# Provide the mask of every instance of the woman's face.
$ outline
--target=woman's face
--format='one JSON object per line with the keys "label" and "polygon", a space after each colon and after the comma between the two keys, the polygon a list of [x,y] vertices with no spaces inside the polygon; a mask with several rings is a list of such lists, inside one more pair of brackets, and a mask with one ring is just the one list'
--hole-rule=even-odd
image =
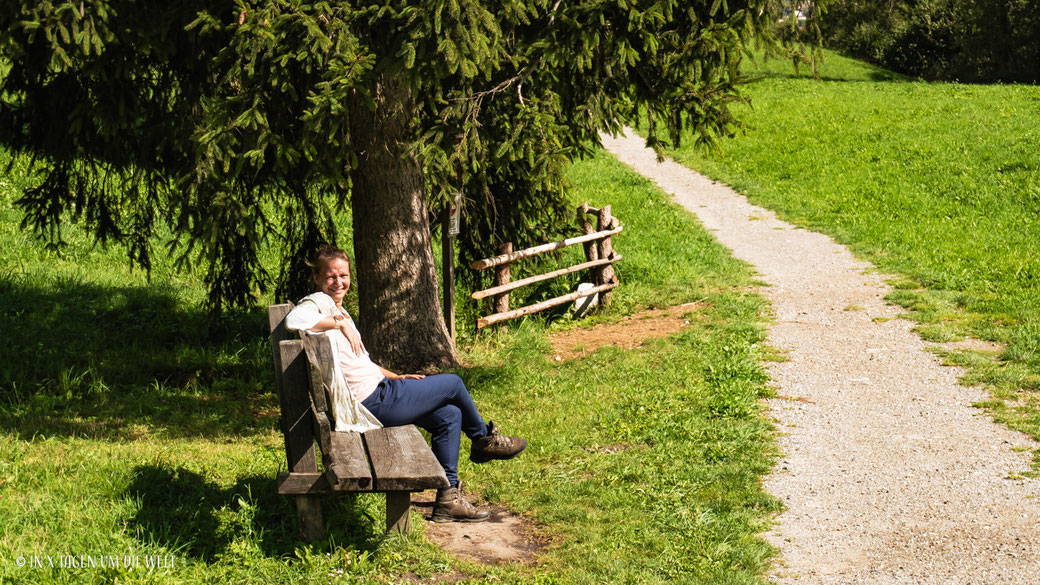
{"label": "woman's face", "polygon": [[337,305],[341,303],[349,288],[350,282],[350,272],[348,262],[339,258],[335,258],[324,264],[314,276],[315,283],[319,290],[333,298]]}

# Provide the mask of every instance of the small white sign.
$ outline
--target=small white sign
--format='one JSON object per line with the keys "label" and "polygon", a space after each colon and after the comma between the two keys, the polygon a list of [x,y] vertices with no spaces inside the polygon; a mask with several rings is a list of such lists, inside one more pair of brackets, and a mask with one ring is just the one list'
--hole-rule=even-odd
{"label": "small white sign", "polygon": [[[599,293],[577,299],[573,304],[573,312],[574,318],[581,318],[589,311],[597,306]],[[591,283],[580,283],[576,291],[585,291],[594,287],[595,285]]]}
{"label": "small white sign", "polygon": [[448,235],[451,237],[457,236],[460,232],[460,222],[461,194],[456,192],[454,199],[454,202],[450,208],[449,221],[449,226]]}

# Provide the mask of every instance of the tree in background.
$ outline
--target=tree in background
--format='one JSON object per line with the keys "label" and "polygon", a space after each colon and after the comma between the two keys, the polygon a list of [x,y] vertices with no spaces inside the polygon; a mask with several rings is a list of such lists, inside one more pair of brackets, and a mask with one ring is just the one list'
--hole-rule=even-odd
{"label": "tree in background", "polygon": [[985,81],[991,80],[1007,82],[1040,83],[1040,0],[962,0],[955,5],[955,9],[969,18],[967,33],[962,42],[962,55],[968,67],[964,74],[971,75],[978,71],[978,79]]}
{"label": "tree in background", "polygon": [[823,31],[827,44],[900,72],[925,79],[977,82],[1009,82],[1040,83],[1040,0],[891,0],[879,4],[860,0],[836,0],[828,9]]}
{"label": "tree in background", "polygon": [[886,49],[891,44],[892,30],[902,26],[906,19],[906,0],[889,0],[881,2],[869,0],[835,0],[827,9],[826,21],[822,24],[827,46],[843,49],[863,58],[879,64],[882,60]]}
{"label": "tree in background", "polygon": [[[362,330],[376,360],[405,370],[455,365],[454,350],[441,317],[428,218],[456,192],[464,193],[467,227],[462,253],[481,256],[505,239],[524,245],[560,229],[566,163],[591,151],[599,130],[615,131],[640,110],[647,114],[650,145],[677,141],[685,129],[707,144],[735,129],[728,105],[739,98],[740,64],[756,41],[774,49],[779,0],[492,0],[382,0],[378,1],[202,0],[145,4],[131,0],[21,0],[0,11],[0,57],[10,68],[0,71],[0,141],[15,152],[32,157],[39,182],[19,200],[27,224],[57,243],[65,219],[84,222],[100,241],[125,243],[132,262],[149,269],[154,234],[169,226],[181,263],[204,265],[211,309],[248,302],[277,279],[279,298],[296,297],[308,281],[303,260],[319,242],[336,240],[335,209],[350,207]],[[258,259],[267,244],[283,252],[279,276],[267,273]]]}

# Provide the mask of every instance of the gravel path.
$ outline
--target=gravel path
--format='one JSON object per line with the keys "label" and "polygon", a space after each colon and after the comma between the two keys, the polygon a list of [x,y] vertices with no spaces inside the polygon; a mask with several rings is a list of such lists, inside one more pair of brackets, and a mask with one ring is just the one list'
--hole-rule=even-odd
{"label": "gravel path", "polygon": [[1040,480],[1009,480],[1009,476],[1029,469],[1031,440],[995,424],[970,404],[987,397],[981,390],[957,385],[960,369],[941,366],[906,320],[893,319],[901,310],[882,301],[889,288],[869,265],[829,238],[777,220],[773,212],[749,204],[741,195],[669,160],[662,164],[631,130],[628,137],[602,137],[607,150],[654,181],[699,218],[734,255],[752,264],[770,286],[761,290],[771,301],[777,318],[768,335],[769,343],[788,352],[788,361],[768,366],[780,398],[769,402],[778,426],[782,460],[765,483],[768,490],[788,506],[767,538],[782,551],[772,576],[779,583],[818,584],[1040,584]]}

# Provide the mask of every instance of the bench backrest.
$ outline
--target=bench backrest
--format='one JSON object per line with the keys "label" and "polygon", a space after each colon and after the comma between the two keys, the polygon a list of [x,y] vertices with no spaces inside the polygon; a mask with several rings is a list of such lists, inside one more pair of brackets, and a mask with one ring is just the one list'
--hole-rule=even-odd
{"label": "bench backrest", "polygon": [[323,375],[328,380],[332,372],[320,372],[321,367],[332,369],[333,358],[331,344],[327,336],[301,336],[286,330],[284,323],[285,317],[294,306],[290,303],[269,306],[269,316],[274,361],[282,411],[281,420],[290,472],[316,472],[314,444],[316,439],[322,455],[322,460],[332,490],[361,491],[372,489],[373,477],[361,436],[356,433],[332,433],[332,420],[326,390],[322,383]]}
{"label": "bench backrest", "polygon": [[281,415],[280,422],[284,436],[289,472],[316,472],[317,468],[314,447],[314,420],[309,393],[299,390],[309,388],[308,366],[303,347],[297,335],[287,330],[284,323],[285,317],[293,307],[292,303],[269,306],[270,335],[274,366],[278,389]]}
{"label": "bench backrest", "polygon": [[314,444],[316,439],[321,450],[327,488],[336,491],[411,491],[448,486],[444,472],[418,430],[413,425],[375,429],[364,433],[332,431],[332,418],[323,379],[331,379],[334,358],[330,340],[325,335],[299,336],[285,329],[284,318],[294,306],[289,303],[269,306],[273,356],[282,412],[281,422],[290,473],[316,473]]}

